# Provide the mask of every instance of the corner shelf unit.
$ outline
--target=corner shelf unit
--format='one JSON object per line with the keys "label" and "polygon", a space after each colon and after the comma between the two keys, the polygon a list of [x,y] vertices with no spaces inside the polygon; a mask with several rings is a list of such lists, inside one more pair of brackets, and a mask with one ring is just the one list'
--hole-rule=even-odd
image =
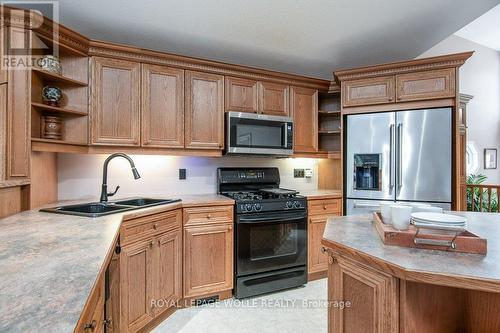
{"label": "corner shelf unit", "polygon": [[331,90],[328,92],[323,92],[318,94],[318,142],[320,154],[323,153],[329,158],[340,158],[341,144],[341,113],[340,90]]}
{"label": "corner shelf unit", "polygon": [[[32,149],[40,143],[46,144],[71,145],[80,146],[88,144],[88,91],[89,61],[87,56],[78,51],[68,47],[65,47],[61,44],[57,44],[59,48],[59,57],[62,70],[61,74],[50,72],[34,66],[31,70],[31,133]],[[62,118],[63,128],[61,140],[46,139],[42,137],[42,117],[47,115],[57,116]],[[42,88],[47,85],[57,86],[62,91],[63,97],[57,106],[47,105],[43,103],[42,94]],[[54,53],[50,46],[50,41],[47,37],[34,33],[32,35],[33,43],[37,45],[43,44],[47,47],[43,53],[33,55],[41,56]]]}

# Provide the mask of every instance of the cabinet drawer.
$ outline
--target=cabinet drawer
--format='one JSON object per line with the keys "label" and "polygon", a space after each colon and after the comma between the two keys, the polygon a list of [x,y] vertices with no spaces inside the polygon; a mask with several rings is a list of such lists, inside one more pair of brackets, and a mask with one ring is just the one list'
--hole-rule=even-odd
{"label": "cabinet drawer", "polygon": [[448,69],[436,70],[398,75],[396,76],[397,96],[397,102],[404,101],[420,100],[442,98],[455,98],[455,68],[450,68]]}
{"label": "cabinet drawer", "polygon": [[184,225],[191,225],[208,224],[233,222],[233,206],[214,206],[212,207],[199,207],[185,208],[183,216],[184,220]]}
{"label": "cabinet drawer", "polygon": [[395,79],[392,75],[387,77],[381,77],[348,81],[342,83],[342,100],[344,108],[345,107],[367,105],[391,103],[395,102]]}
{"label": "cabinet drawer", "polygon": [[100,276],[95,289],[88,301],[87,306],[79,321],[75,330],[76,333],[99,333],[104,331],[104,276]]}
{"label": "cabinet drawer", "polygon": [[134,242],[138,240],[156,235],[182,226],[182,213],[180,209],[176,210],[135,219],[124,221],[121,228],[120,235],[122,245]]}
{"label": "cabinet drawer", "polygon": [[308,200],[308,215],[320,215],[331,214],[336,215],[341,213],[341,199],[328,199],[324,200]]}

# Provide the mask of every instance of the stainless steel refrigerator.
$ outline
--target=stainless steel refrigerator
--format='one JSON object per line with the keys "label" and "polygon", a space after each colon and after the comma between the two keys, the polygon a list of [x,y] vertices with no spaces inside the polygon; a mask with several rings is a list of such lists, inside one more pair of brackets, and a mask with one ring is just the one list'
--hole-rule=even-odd
{"label": "stainless steel refrigerator", "polygon": [[452,108],[441,108],[352,115],[346,117],[346,146],[345,167],[346,177],[345,181],[346,209],[347,215],[370,212],[377,209],[380,201],[424,202],[447,209],[451,209],[452,171]]}

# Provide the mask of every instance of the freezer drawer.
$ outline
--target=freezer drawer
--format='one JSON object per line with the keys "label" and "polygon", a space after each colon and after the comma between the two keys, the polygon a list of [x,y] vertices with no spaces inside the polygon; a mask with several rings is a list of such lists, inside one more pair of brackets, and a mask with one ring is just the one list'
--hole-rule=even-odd
{"label": "freezer drawer", "polygon": [[[389,200],[394,199],[395,195],[394,191],[394,154],[395,112],[354,115],[347,116],[347,129],[346,160],[345,164],[346,176],[346,197],[383,200]],[[366,173],[361,172],[363,167],[365,167]],[[360,177],[366,177],[366,182]]]}
{"label": "freezer drawer", "polygon": [[451,167],[452,157],[451,108],[445,108],[437,109],[405,111],[398,112],[396,116],[396,189],[396,200],[424,201],[429,202],[451,202],[452,174]]}

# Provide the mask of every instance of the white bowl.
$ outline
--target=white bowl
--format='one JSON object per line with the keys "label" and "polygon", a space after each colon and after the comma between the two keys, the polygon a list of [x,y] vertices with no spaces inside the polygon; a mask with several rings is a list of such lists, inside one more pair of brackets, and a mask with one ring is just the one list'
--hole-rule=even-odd
{"label": "white bowl", "polygon": [[398,230],[406,230],[409,228],[412,210],[413,210],[413,207],[405,205],[392,205],[391,208],[391,221],[393,226]]}

